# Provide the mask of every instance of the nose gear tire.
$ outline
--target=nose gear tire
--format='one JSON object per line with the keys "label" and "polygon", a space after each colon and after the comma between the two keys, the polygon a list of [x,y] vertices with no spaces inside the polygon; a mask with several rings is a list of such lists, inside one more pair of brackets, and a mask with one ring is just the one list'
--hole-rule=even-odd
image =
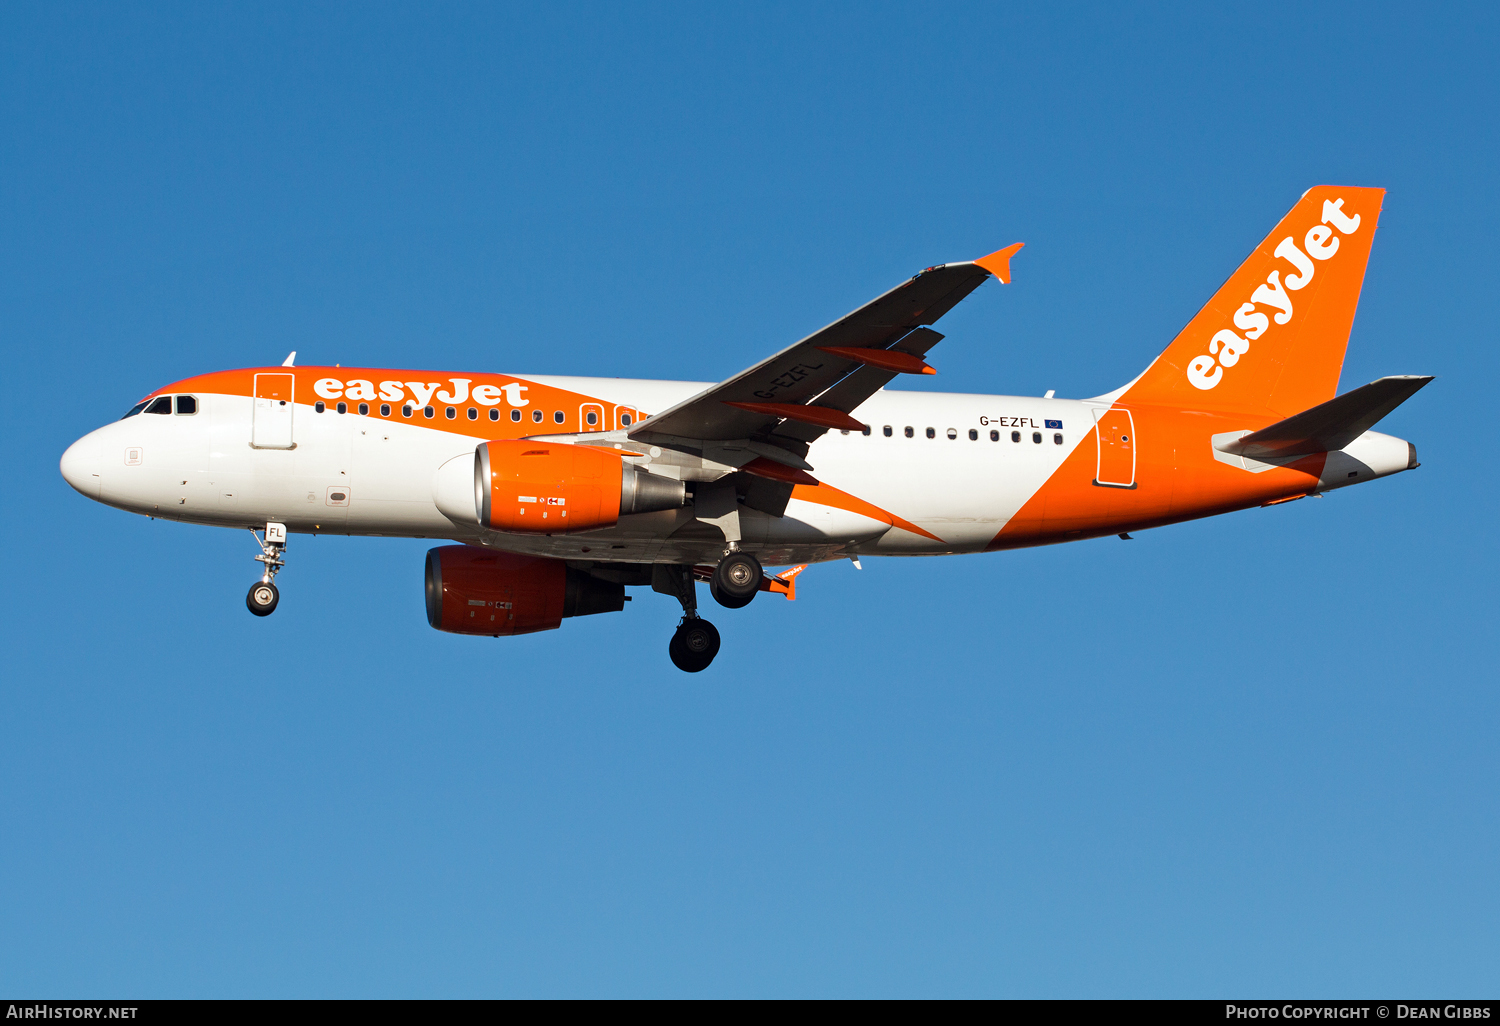
{"label": "nose gear tire", "polygon": [[254,583],[247,595],[246,602],[248,610],[259,617],[269,616],[276,608],[279,602],[279,592],[273,583],[261,581]]}
{"label": "nose gear tire", "polygon": [[720,648],[720,636],[715,627],[708,621],[698,618],[692,618],[686,620],[680,625],[669,643],[669,655],[672,661],[679,669],[690,673],[699,672],[710,665]]}
{"label": "nose gear tire", "polygon": [[732,552],[721,560],[710,579],[710,593],[718,603],[728,608],[741,608],[749,604],[759,591],[763,573],[761,565],[754,555],[746,552]]}

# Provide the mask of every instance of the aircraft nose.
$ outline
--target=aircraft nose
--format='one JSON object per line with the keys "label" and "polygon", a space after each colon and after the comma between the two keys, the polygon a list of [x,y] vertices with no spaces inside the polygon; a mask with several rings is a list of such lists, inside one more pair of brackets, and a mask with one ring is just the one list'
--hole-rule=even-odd
{"label": "aircraft nose", "polygon": [[60,471],[65,480],[76,490],[90,499],[99,500],[102,480],[102,455],[100,449],[100,441],[95,433],[82,437],[67,449],[60,460]]}

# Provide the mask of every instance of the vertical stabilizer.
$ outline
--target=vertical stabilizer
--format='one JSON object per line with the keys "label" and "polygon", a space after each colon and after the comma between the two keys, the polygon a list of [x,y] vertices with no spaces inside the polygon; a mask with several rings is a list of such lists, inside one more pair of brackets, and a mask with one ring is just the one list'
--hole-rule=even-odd
{"label": "vertical stabilizer", "polygon": [[1320,186],[1310,189],[1122,397],[1122,403],[1188,408],[1269,411],[1286,417],[1334,397],[1384,194],[1384,189]]}

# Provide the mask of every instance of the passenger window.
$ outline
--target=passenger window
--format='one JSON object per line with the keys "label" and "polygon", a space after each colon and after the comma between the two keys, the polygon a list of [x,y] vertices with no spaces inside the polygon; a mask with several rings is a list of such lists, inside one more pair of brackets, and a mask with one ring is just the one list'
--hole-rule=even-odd
{"label": "passenger window", "polygon": [[956,440],[958,435],[957,430],[953,428],[949,428],[946,432],[946,435],[949,440]]}
{"label": "passenger window", "polygon": [[885,425],[883,428],[883,435],[886,437],[891,437],[893,434],[893,429],[891,425]]}
{"label": "passenger window", "polygon": [[1018,431],[1013,431],[1011,434],[1011,440],[1015,443],[1019,443],[1021,440],[1021,433]]}
{"label": "passenger window", "polygon": [[478,413],[477,408],[469,407],[467,413],[468,420],[474,421],[478,419]]}
{"label": "passenger window", "polygon": [[358,407],[358,411],[361,416],[368,416],[370,407],[367,403],[360,403]]}
{"label": "passenger window", "polygon": [[489,419],[492,421],[499,421],[499,410],[495,408],[491,408],[489,411]]}
{"label": "passenger window", "polygon": [[147,404],[146,402],[141,402],[133,407],[121,418],[122,420],[140,414],[145,408]]}
{"label": "passenger window", "polygon": [[1055,433],[1053,437],[1054,444],[1061,445],[1063,444],[1063,435],[1060,433]]}
{"label": "passenger window", "polygon": [[197,411],[197,402],[196,397],[189,395],[181,395],[176,397],[176,415],[194,415]]}
{"label": "passenger window", "polygon": [[532,411],[532,418],[534,423],[541,423],[544,417],[543,412],[539,409]]}
{"label": "passenger window", "polygon": [[563,411],[554,411],[554,422],[560,425],[564,423],[565,417]]}
{"label": "passenger window", "polygon": [[381,404],[380,409],[380,415],[383,417],[389,417],[391,413],[391,408],[389,404]]}
{"label": "passenger window", "polygon": [[403,404],[402,411],[402,416],[409,419],[413,414],[414,410],[410,404]]}
{"label": "passenger window", "polygon": [[172,400],[170,396],[163,396],[156,399],[146,408],[145,412],[149,414],[156,414],[163,415],[172,413]]}
{"label": "passenger window", "polygon": [[445,418],[451,420],[456,419],[457,413],[456,409],[448,406],[445,410]]}
{"label": "passenger window", "polygon": [[996,430],[991,430],[989,434],[990,440],[993,442],[998,442],[1000,438],[1000,433]]}
{"label": "passenger window", "polygon": [[598,414],[594,411],[590,410],[586,415],[586,424],[591,427],[598,425]]}
{"label": "passenger window", "polygon": [[871,426],[867,425],[862,428],[862,434],[867,437],[871,436],[872,430]]}
{"label": "passenger window", "polygon": [[914,428],[911,426],[906,426],[904,429],[904,433],[905,437],[910,438],[914,437]]}
{"label": "passenger window", "polygon": [[424,406],[423,411],[424,417],[431,420],[435,415],[435,411],[433,407],[429,406]]}
{"label": "passenger window", "polygon": [[1041,444],[1042,440],[1042,434],[1039,432],[1033,432],[1032,439],[1035,444]]}
{"label": "passenger window", "polygon": [[514,422],[519,422],[522,418],[521,412],[516,409],[512,409],[510,413],[511,419]]}
{"label": "passenger window", "polygon": [[629,413],[620,415],[619,420],[620,424],[627,427],[631,425],[632,421],[631,415]]}
{"label": "passenger window", "polygon": [[978,440],[978,431],[975,429],[969,429],[968,436],[970,440]]}
{"label": "passenger window", "polygon": [[935,429],[931,427],[927,427],[925,432],[927,439],[934,439],[936,435]]}
{"label": "passenger window", "polygon": [[337,402],[336,409],[339,414],[346,414],[348,408],[346,402]]}
{"label": "passenger window", "polygon": [[316,413],[323,413],[326,409],[326,405],[322,400],[315,402],[314,407]]}

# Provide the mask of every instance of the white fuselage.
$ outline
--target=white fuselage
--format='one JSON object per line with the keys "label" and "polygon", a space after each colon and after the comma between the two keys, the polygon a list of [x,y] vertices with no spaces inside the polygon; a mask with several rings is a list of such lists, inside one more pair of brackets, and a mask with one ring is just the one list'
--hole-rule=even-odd
{"label": "white fuselage", "polygon": [[[293,532],[451,539],[542,555],[610,561],[683,562],[716,558],[724,542],[688,509],[624,517],[611,529],[571,535],[500,534],[443,514],[434,496],[439,469],[455,459],[472,462],[474,447],[490,438],[481,419],[470,433],[428,428],[422,418],[364,416],[296,404],[291,415],[294,448],[252,447],[253,398],[241,395],[199,393],[195,415],[138,414],[105,426],[80,439],[62,458],[62,471],[73,486],[91,498],[131,512],[199,524],[254,528],[276,520]],[[769,564],[818,561],[855,554],[916,555],[983,551],[1076,448],[1093,437],[1096,415],[1110,407],[1110,399],[1073,400],[926,392],[880,391],[857,411],[871,433],[831,431],[813,443],[807,458],[820,480],[923,529],[935,540],[858,511],[792,498],[782,518],[747,509],[741,512],[742,543]],[[525,379],[645,410],[663,410],[705,389],[706,383],[542,376]],[[1379,476],[1407,467],[1406,443],[1371,432],[1360,440],[1358,458]]]}

